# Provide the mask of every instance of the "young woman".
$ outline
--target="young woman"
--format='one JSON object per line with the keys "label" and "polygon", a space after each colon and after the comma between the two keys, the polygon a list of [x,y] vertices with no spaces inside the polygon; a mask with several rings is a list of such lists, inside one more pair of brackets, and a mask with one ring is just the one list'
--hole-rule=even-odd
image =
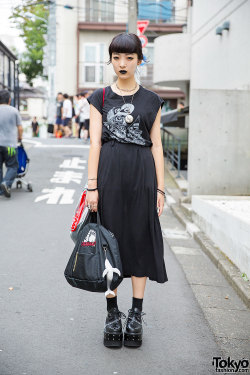
{"label": "young woman", "polygon": [[[142,306],[147,277],[161,284],[168,281],[163,255],[164,251],[162,234],[159,219],[164,207],[164,162],[160,131],[160,124],[161,108],[164,102],[157,94],[137,84],[134,75],[143,58],[140,38],[134,34],[122,33],[114,37],[109,47],[109,57],[118,78],[111,86],[105,87],[104,105],[103,101],[103,88],[98,89],[87,99],[90,104],[90,148],[88,164],[88,190],[86,198],[87,203],[92,211],[99,212],[102,225],[113,232],[118,241],[123,270],[123,276],[131,278],[133,292],[132,307],[128,312],[124,334],[124,346],[140,346],[142,342]],[[114,295],[107,295],[107,314],[104,331],[104,346],[121,346],[123,336],[121,318],[126,316],[117,308],[117,288]]]}

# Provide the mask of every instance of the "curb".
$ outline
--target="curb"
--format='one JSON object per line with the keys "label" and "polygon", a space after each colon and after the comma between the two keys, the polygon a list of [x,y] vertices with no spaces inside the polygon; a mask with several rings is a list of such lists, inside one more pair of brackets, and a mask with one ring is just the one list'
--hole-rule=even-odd
{"label": "curb", "polygon": [[244,281],[241,276],[241,272],[231,261],[214,243],[209,237],[196,226],[197,230],[190,230],[195,224],[187,218],[180,206],[177,204],[172,204],[170,207],[172,211],[179,221],[184,225],[186,229],[199,244],[204,252],[211,260],[215,265],[222,273],[226,279],[234,289],[246,305],[250,309],[250,281]]}

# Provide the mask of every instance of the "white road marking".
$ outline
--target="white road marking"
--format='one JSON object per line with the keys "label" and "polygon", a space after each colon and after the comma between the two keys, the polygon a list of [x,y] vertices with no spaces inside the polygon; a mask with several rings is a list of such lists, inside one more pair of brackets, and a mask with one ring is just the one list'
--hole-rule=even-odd
{"label": "white road marking", "polygon": [[49,180],[53,183],[60,183],[69,184],[71,181],[76,183],[80,185],[83,174],[78,172],[72,171],[56,171],[54,174],[53,178],[52,178]]}
{"label": "white road marking", "polygon": [[162,230],[164,237],[171,239],[189,239],[190,237],[190,236],[187,231],[180,230],[176,229],[164,228]]}
{"label": "white road marking", "polygon": [[186,229],[191,235],[193,238],[193,234],[200,231],[200,228],[196,225],[194,223],[188,222],[186,225]]}
{"label": "white road marking", "polygon": [[172,196],[168,195],[167,194],[166,199],[167,205],[170,206],[172,204],[176,203],[176,201]]}
{"label": "white road marking", "polygon": [[38,144],[34,146],[37,148],[68,148],[72,149],[75,148],[86,149],[90,148],[90,145],[63,145],[65,144],[58,145],[46,145]]}
{"label": "white road marking", "polygon": [[39,202],[43,200],[47,200],[46,204],[57,204],[59,201],[59,204],[72,204],[74,203],[73,196],[76,190],[72,189],[67,189],[63,187],[57,187],[53,189],[43,189],[42,192],[45,195],[38,196],[35,200],[35,202]]}
{"label": "white road marking", "polygon": [[24,143],[28,143],[33,144],[37,147],[42,144],[41,143],[41,142],[29,139],[27,139],[23,138],[22,141]]}
{"label": "white road marking", "polygon": [[176,254],[187,255],[202,255],[202,253],[200,249],[194,248],[183,247],[175,246],[171,246],[172,251]]}
{"label": "white road marking", "polygon": [[85,164],[88,162],[85,160],[80,159],[82,158],[76,157],[72,157],[72,159],[68,159],[64,160],[62,164],[58,167],[63,168],[77,169],[81,169],[81,170],[86,168],[86,167],[79,164],[83,163]]}

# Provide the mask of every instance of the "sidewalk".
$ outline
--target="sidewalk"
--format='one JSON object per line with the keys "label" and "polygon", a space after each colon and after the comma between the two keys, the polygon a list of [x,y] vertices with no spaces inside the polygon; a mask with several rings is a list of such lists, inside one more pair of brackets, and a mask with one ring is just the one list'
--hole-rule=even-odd
{"label": "sidewalk", "polygon": [[250,359],[250,345],[249,338],[250,326],[249,309],[235,291],[219,269],[214,264],[203,250],[202,242],[196,241],[192,235],[197,238],[192,230],[187,230],[187,221],[179,220],[177,218],[181,219],[180,209],[178,203],[179,199],[183,198],[183,194],[166,168],[165,173],[165,184],[167,192],[167,203],[163,213],[160,218],[163,233],[166,241],[182,268],[185,274],[188,283],[191,287],[194,295],[215,337],[217,343],[225,357],[230,356],[234,359],[238,359],[245,358]]}

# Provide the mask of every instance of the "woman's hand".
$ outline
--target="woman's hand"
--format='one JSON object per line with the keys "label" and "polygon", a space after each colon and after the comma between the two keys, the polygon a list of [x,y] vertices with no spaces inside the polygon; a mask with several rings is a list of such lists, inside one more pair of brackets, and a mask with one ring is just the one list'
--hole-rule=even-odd
{"label": "woman's hand", "polygon": [[96,191],[87,191],[86,198],[86,204],[87,206],[90,205],[90,210],[93,212],[97,212],[98,208],[98,201],[99,197],[98,190],[94,190]]}
{"label": "woman's hand", "polygon": [[158,192],[157,193],[157,202],[158,216],[160,216],[162,214],[164,206],[164,198],[163,194],[162,194]]}

